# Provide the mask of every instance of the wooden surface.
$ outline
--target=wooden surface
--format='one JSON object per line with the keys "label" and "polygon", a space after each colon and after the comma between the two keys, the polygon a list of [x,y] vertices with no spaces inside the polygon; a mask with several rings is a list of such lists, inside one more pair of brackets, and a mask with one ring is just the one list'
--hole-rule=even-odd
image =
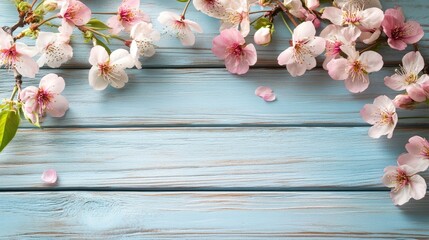
{"label": "wooden surface", "polygon": [[[361,107],[383,93],[393,98],[395,93],[384,86],[383,76],[391,75],[405,53],[391,50],[382,51],[387,67],[372,75],[370,88],[362,94],[349,94],[341,81],[332,81],[323,69],[314,69],[302,77],[292,78],[284,68],[276,65],[276,56],[288,46],[289,37],[285,32],[276,37],[271,47],[258,47],[259,64],[244,76],[229,75],[223,67],[223,63],[210,53],[211,39],[218,33],[218,22],[197,12],[191,6],[188,18],[202,22],[206,34],[200,34],[194,47],[182,47],[177,40],[163,36],[156,56],[143,62],[144,70],[129,70],[130,82],[121,90],[111,89],[101,92],[93,91],[87,83],[89,45],[74,44],[76,58],[61,69],[43,69],[35,80],[24,79],[24,86],[36,85],[42,75],[53,71],[66,79],[65,95],[70,102],[70,110],[63,119],[46,119],[43,129],[35,129],[26,123],[21,127],[16,138],[0,156],[0,239],[130,239],[267,239],[322,238],[375,239],[429,239],[429,198],[400,207],[393,206],[387,189],[380,182],[384,166],[394,165],[408,138],[416,134],[429,137],[426,121],[402,121],[392,139],[370,139],[367,135],[368,127],[358,115]],[[409,17],[421,22],[426,34],[429,30],[428,5],[425,1],[385,0],[383,6],[401,5]],[[156,22],[157,13],[166,9],[179,11],[184,5],[172,0],[144,0],[142,6]],[[266,103],[254,95],[254,90],[261,85],[271,86],[279,97],[276,102]],[[16,19],[8,1],[0,1],[0,23],[10,26]],[[10,72],[0,69],[0,97],[7,97],[13,85]],[[60,180],[56,186],[44,185],[40,179],[41,173],[47,168],[56,168]],[[100,12],[110,10],[121,1],[85,1]],[[429,116],[427,110],[410,112],[400,111],[399,116]],[[428,36],[424,36],[420,46],[426,59],[429,54]]]}

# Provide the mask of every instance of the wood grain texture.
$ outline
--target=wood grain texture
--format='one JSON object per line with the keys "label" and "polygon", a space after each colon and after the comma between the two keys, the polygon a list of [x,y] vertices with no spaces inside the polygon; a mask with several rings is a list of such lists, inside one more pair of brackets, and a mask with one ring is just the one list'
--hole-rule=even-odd
{"label": "wood grain texture", "polygon": [[316,239],[330,239],[334,238],[347,239],[429,239],[429,231],[426,226],[429,219],[428,200],[413,202],[401,208],[393,206],[387,192],[322,192],[318,193],[304,192],[241,192],[237,193],[225,192],[175,192],[153,193],[125,192],[60,192],[22,193],[0,193],[0,223],[2,227],[0,239],[20,239],[25,238],[42,239],[163,239],[292,239],[305,237]]}
{"label": "wood grain texture", "polygon": [[29,188],[37,189],[50,188],[41,182],[40,175],[47,168],[57,169],[60,179],[58,187],[65,188],[97,188],[174,189],[178,188],[187,189],[195,188],[208,189],[286,189],[331,190],[350,189],[354,190],[385,189],[380,183],[384,167],[395,164],[399,154],[405,151],[404,145],[410,137],[417,133],[428,137],[429,131],[420,129],[400,129],[396,131],[393,139],[370,139],[367,135],[368,128],[332,128],[184,128],[68,129],[20,130],[15,140],[0,156],[0,189]]}
{"label": "wood grain texture", "polygon": [[[197,67],[224,66],[224,62],[219,60],[211,53],[212,39],[219,34],[219,25],[218,20],[210,18],[202,13],[198,12],[191,6],[186,18],[196,21],[201,24],[204,30],[204,34],[198,34],[195,46],[191,47],[183,47],[178,40],[171,37],[167,34],[164,34],[161,41],[157,44],[159,47],[158,52],[153,58],[143,60],[144,67],[187,66]],[[276,25],[277,30],[270,47],[265,47],[257,46],[258,54],[258,61],[257,66],[278,66],[277,61],[277,56],[289,46],[290,35],[280,20]],[[423,1],[391,0],[384,0],[383,3],[384,8],[392,7],[396,5],[402,6],[407,17],[421,22],[426,33],[429,32],[428,18],[427,13],[429,9],[428,5]],[[173,11],[179,13],[183,10],[184,4],[171,0],[144,0],[141,5],[141,9],[147,12],[151,17],[154,24],[157,29],[161,30],[164,28],[155,20],[161,11]],[[65,65],[65,67],[72,68],[89,68],[88,55],[91,45],[81,43],[81,38],[77,37],[74,46],[74,57],[72,61]],[[16,12],[11,5],[9,1],[0,1],[0,22],[4,25],[11,25],[17,21]],[[111,1],[91,0],[92,1],[83,1],[98,12],[111,12],[119,6],[120,0]],[[387,64],[394,64],[399,63],[405,52],[388,49],[386,46],[382,52],[384,59]],[[421,42],[421,50],[424,56],[429,56],[429,44],[427,36]],[[124,47],[122,43],[113,40],[112,44],[112,49]],[[250,34],[248,41],[253,42],[253,38]],[[105,16],[96,16],[105,19]]]}
{"label": "wood grain texture", "polygon": [[[66,79],[66,89],[64,93],[70,103],[70,109],[64,118],[59,119],[47,118],[43,125],[47,127],[78,126],[113,126],[174,125],[245,124],[249,125],[260,124],[285,124],[330,125],[334,124],[349,125],[366,125],[360,116],[359,111],[366,103],[372,103],[376,96],[385,94],[392,98],[397,94],[384,85],[384,77],[394,73],[394,68],[387,68],[382,71],[371,75],[372,83],[368,90],[360,94],[352,94],[346,90],[342,81],[333,81],[324,70],[314,70],[299,78],[290,78],[285,69],[257,69],[244,76],[236,76],[219,69],[150,69],[129,71],[130,81],[124,88],[119,90],[111,88],[101,92],[93,90],[88,84],[88,70],[59,70],[53,71]],[[253,93],[260,84],[272,87],[279,99],[275,102],[267,103]],[[14,80],[0,80],[0,96],[8,97],[13,87]],[[399,116],[428,116],[429,112],[425,111],[400,111]],[[24,86],[37,85],[40,78],[51,71],[43,70],[35,80],[25,80]],[[400,124],[405,123],[427,122],[426,119],[400,120]],[[3,72],[3,76],[10,76],[10,73]]]}

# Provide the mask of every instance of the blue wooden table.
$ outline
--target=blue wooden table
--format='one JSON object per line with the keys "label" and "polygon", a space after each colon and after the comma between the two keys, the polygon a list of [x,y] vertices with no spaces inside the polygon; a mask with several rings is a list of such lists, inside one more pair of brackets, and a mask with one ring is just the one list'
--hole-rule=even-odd
{"label": "blue wooden table", "polygon": [[[91,46],[74,43],[75,58],[61,69],[42,69],[35,80],[25,79],[24,86],[36,85],[41,76],[53,71],[65,78],[67,87],[64,94],[70,102],[70,110],[63,119],[47,119],[42,130],[25,125],[21,127],[16,138],[0,156],[0,239],[52,238],[73,239],[115,239],[119,238],[152,239],[210,239],[349,238],[406,238],[429,239],[429,198],[397,207],[392,204],[387,188],[383,187],[380,180],[385,166],[394,165],[408,138],[416,134],[429,138],[426,125],[403,121],[392,139],[370,139],[367,135],[368,128],[359,115],[361,107],[383,93],[393,98],[395,94],[384,86],[383,77],[392,74],[405,53],[391,50],[382,52],[386,64],[382,71],[373,74],[370,88],[364,93],[355,95],[348,92],[342,82],[331,80],[324,70],[317,68],[298,78],[291,77],[283,67],[277,67],[276,56],[287,47],[290,36],[283,29],[269,47],[258,47],[259,62],[246,76],[231,75],[211,52],[211,41],[218,33],[218,22],[190,8],[188,18],[202,23],[205,33],[198,35],[195,47],[182,47],[176,39],[163,37],[155,56],[142,62],[145,69],[129,71],[130,81],[124,89],[95,92],[88,84],[88,53]],[[426,1],[384,0],[383,7],[402,6],[407,17],[421,22],[426,34],[429,30],[429,5]],[[144,0],[141,7],[155,20],[161,10],[181,11],[183,4],[170,0]],[[259,85],[267,85],[275,90],[279,100],[268,104],[253,94]],[[16,21],[14,10],[6,0],[0,2],[0,23],[10,25]],[[56,186],[43,185],[40,174],[47,168],[56,168],[60,179]],[[1,70],[0,97],[7,97],[14,84],[6,70]],[[85,1],[100,12],[112,10],[120,1]],[[421,43],[421,53],[427,60],[429,55],[429,37],[425,36]],[[427,114],[423,112],[400,112],[400,116]]]}

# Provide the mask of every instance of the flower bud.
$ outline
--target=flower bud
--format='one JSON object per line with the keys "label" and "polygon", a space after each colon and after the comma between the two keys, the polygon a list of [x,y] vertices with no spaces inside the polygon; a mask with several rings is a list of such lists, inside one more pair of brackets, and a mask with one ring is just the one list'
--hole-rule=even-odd
{"label": "flower bud", "polygon": [[409,95],[403,94],[398,94],[393,100],[393,102],[396,108],[405,109],[414,109],[416,104],[416,103]]}
{"label": "flower bud", "polygon": [[43,3],[43,9],[48,12],[53,11],[54,11],[58,8],[58,4],[56,0],[45,0]]}
{"label": "flower bud", "polygon": [[20,2],[18,5],[18,10],[21,12],[27,12],[30,8],[31,10],[31,4],[27,2]]}
{"label": "flower bud", "polygon": [[268,45],[271,41],[271,30],[270,26],[266,26],[259,29],[255,32],[254,38],[254,42],[259,45]]}

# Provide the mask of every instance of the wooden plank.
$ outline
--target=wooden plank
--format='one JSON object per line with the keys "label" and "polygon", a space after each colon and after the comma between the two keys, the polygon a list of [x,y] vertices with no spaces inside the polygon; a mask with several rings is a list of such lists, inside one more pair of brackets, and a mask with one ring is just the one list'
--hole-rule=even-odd
{"label": "wooden plank", "polygon": [[71,239],[114,239],[118,238],[137,239],[292,239],[305,237],[315,239],[345,238],[350,239],[425,239],[429,238],[427,226],[429,219],[428,200],[413,202],[400,208],[393,206],[386,192],[241,192],[237,193],[225,192],[155,192],[149,193],[131,192],[18,192],[16,193],[0,193],[0,239],[19,239],[23,238],[42,239],[50,238]]}
{"label": "wooden plank", "polygon": [[[129,71],[130,81],[124,89],[118,90],[111,88],[102,92],[94,91],[88,84],[87,70],[56,70],[55,72],[64,77],[67,85],[64,94],[70,102],[70,109],[63,119],[46,118],[44,126],[104,126],[117,125],[121,126],[211,124],[307,124],[319,125],[334,124],[360,125],[365,124],[358,111],[367,103],[372,103],[376,96],[386,94],[392,98],[397,94],[384,86],[383,77],[393,74],[394,68],[388,68],[371,76],[372,82],[368,90],[360,94],[352,94],[345,89],[343,82],[330,79],[326,72],[319,70],[312,71],[301,78],[289,78],[284,69],[258,69],[243,77],[232,75],[218,69],[150,69]],[[277,102],[267,103],[253,94],[259,85],[266,85],[273,88],[278,97]],[[0,97],[9,97],[15,81],[3,79],[0,83]],[[427,116],[427,111],[400,111],[400,117],[413,116]],[[37,85],[40,77],[52,71],[44,70],[38,75],[38,79],[31,80],[25,79],[24,86]],[[416,119],[404,120],[399,123],[416,123]],[[3,72],[4,79],[12,74]]]}
{"label": "wooden plank", "polygon": [[[219,34],[219,25],[218,20],[210,18],[190,7],[187,17],[200,23],[204,29],[204,34],[197,35],[197,44],[193,47],[183,47],[178,40],[171,38],[164,34],[161,41],[157,44],[159,48],[156,56],[143,62],[144,67],[185,66],[198,66],[202,67],[217,66],[223,66],[223,62],[218,60],[211,52],[211,45],[213,37]],[[280,20],[276,26],[278,35],[275,36],[270,47],[265,47],[257,46],[259,60],[256,66],[278,66],[277,61],[277,56],[285,49],[289,46],[290,35]],[[425,0],[412,1],[402,0],[384,0],[383,4],[385,8],[392,7],[396,5],[402,6],[407,17],[421,22],[425,32],[429,32],[429,21],[426,13],[429,11],[429,6]],[[158,30],[163,28],[156,20],[159,13],[166,10],[173,11],[180,13],[185,5],[175,1],[167,0],[146,0],[142,1],[142,9],[146,11],[151,17]],[[87,68],[89,65],[87,60],[89,50],[91,45],[76,43],[78,44],[74,44],[75,50],[73,60],[65,66],[71,68]],[[0,22],[4,25],[11,25],[15,23],[17,18],[15,11],[9,1],[2,1],[0,4]],[[120,1],[93,1],[83,1],[98,12],[111,12],[119,6]],[[392,51],[386,47],[382,52],[386,63],[390,65],[398,63],[401,59],[405,52]],[[424,56],[429,56],[429,43],[427,35],[421,43],[421,50]],[[113,49],[123,47],[121,42],[113,42]],[[253,37],[250,35],[247,40],[253,42]]]}
{"label": "wooden plank", "polygon": [[393,139],[370,139],[367,135],[368,128],[343,128],[332,127],[328,128],[152,128],[71,129],[20,130],[15,140],[0,155],[0,189],[30,188],[35,189],[52,188],[43,184],[40,179],[41,174],[45,169],[52,168],[57,170],[60,178],[58,188],[99,188],[170,189],[303,189],[333,190],[350,189],[385,189],[381,183],[384,168],[389,165],[395,165],[397,157],[405,150],[404,145],[413,134],[429,137],[429,129],[397,129]]}

